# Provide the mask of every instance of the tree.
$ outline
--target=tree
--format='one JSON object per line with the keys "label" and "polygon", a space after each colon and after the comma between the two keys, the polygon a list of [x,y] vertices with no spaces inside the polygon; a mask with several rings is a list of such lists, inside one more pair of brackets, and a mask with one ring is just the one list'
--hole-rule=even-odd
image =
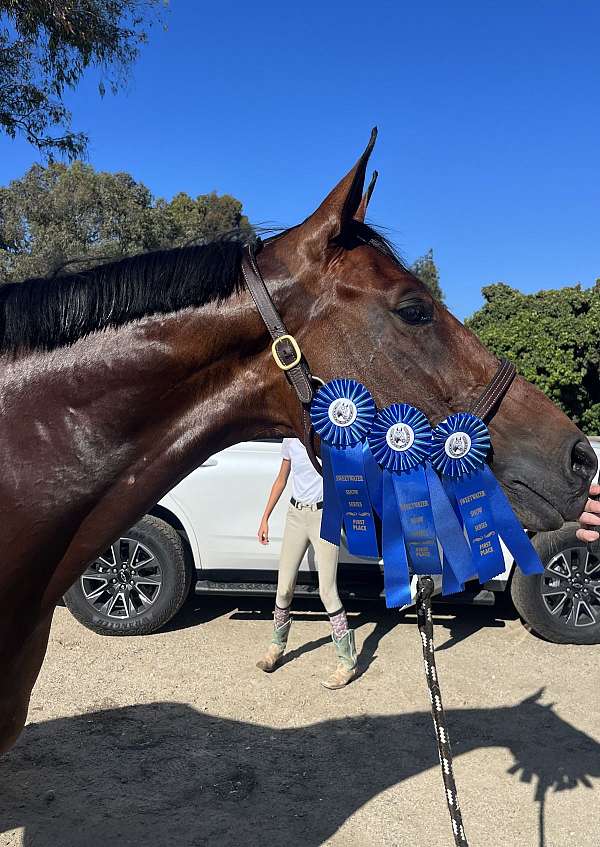
{"label": "tree", "polygon": [[0,189],[0,282],[17,281],[33,276],[43,276],[53,272],[70,260],[77,259],[80,268],[102,259],[118,257],[156,248],[176,246],[192,241],[202,241],[224,232],[234,231],[243,236],[251,231],[240,201],[228,195],[206,194],[193,199],[186,194],[178,194],[170,203],[162,199],[154,201],[150,190],[127,173],[96,172],[92,166],[78,162],[69,165],[53,162],[46,167],[36,164],[21,178]]}
{"label": "tree", "polygon": [[215,192],[204,195],[200,195],[193,199],[186,193],[180,192],[168,203],[162,199],[157,202],[157,214],[163,217],[162,227],[165,239],[172,245],[180,245],[190,241],[209,240],[222,233],[237,230],[243,235],[250,233],[251,228],[246,216],[242,214],[242,202],[229,195],[218,196]]}
{"label": "tree", "polygon": [[426,285],[433,297],[443,303],[444,301],[444,294],[439,281],[439,273],[433,257],[433,250],[431,249],[415,261],[411,267],[412,272]]}
{"label": "tree", "polygon": [[580,285],[525,295],[503,283],[487,286],[482,292],[486,302],[466,323],[490,350],[513,361],[521,375],[536,385],[559,406],[588,434],[600,434],[600,345],[598,341],[600,325],[600,282],[590,289],[582,289]]}
{"label": "tree", "polygon": [[138,55],[140,47],[147,39],[148,29],[158,15],[160,0],[29,0],[0,0],[0,127],[13,139],[19,132],[49,159],[55,153],[63,154],[72,159],[82,155],[86,148],[87,138],[84,133],[71,131],[71,114],[62,101],[66,90],[75,88],[87,68],[95,68],[100,71],[99,93],[103,96],[107,88],[115,92],[124,82],[127,71]]}

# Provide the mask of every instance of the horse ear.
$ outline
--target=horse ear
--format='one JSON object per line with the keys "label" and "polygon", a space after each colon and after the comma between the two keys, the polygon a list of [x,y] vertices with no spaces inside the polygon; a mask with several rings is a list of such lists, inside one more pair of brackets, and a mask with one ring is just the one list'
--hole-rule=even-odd
{"label": "horse ear", "polygon": [[373,128],[369,142],[354,167],[346,174],[325,199],[313,214],[308,217],[297,230],[304,240],[314,243],[321,249],[325,247],[328,242],[338,237],[343,231],[345,226],[355,217],[360,206],[367,165],[377,137],[377,128]]}
{"label": "horse ear", "polygon": [[368,206],[378,177],[378,171],[374,170],[367,190],[363,195],[360,203],[354,218],[360,222],[364,222]]}

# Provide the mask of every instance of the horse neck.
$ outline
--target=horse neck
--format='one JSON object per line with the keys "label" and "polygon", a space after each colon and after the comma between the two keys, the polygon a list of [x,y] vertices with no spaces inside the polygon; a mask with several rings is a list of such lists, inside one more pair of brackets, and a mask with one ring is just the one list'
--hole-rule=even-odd
{"label": "horse neck", "polygon": [[[232,366],[234,358],[241,363],[252,354],[253,333],[243,319],[243,308],[232,306],[223,308],[211,307],[164,316],[157,316],[87,336],[72,346],[47,353],[36,352],[6,365],[3,371],[1,392],[4,415],[14,414],[36,424],[40,435],[46,422],[73,415],[73,435],[78,423],[83,429],[88,421],[95,432],[127,439],[133,426],[137,433],[156,426],[164,430],[164,419],[181,413],[186,406],[200,405],[206,413],[212,401],[215,405],[238,379],[237,369]],[[241,407],[233,401],[220,409],[221,418],[238,418]],[[263,383],[259,375],[247,387],[259,394]]]}
{"label": "horse neck", "polygon": [[135,522],[175,484],[210,455],[235,442],[282,429],[290,432],[290,420],[285,409],[285,382],[267,362],[265,329],[245,297],[240,296],[225,304],[154,318],[89,336],[71,347],[47,354],[37,353],[6,366],[0,394],[5,412],[0,441],[0,457],[14,477],[4,485],[0,500],[0,511],[11,514],[10,534],[20,538],[33,509],[38,519],[35,532],[27,532],[27,545],[21,548],[18,556],[26,561],[39,555],[40,546],[50,543],[44,532],[56,539],[57,513],[61,515],[64,531],[58,534],[65,549],[56,548],[54,557],[47,557],[49,571],[62,562],[50,593],[55,601],[82,563],[96,556],[121,530]]}

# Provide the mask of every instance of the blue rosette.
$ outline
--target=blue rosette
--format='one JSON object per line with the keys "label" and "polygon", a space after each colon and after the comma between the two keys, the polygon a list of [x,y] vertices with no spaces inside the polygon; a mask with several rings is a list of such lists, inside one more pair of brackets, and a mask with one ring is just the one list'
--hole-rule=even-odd
{"label": "blue rosette", "polygon": [[538,555],[515,515],[507,498],[486,462],[491,445],[488,428],[481,419],[467,411],[446,417],[433,431],[431,460],[434,468],[440,473],[443,485],[463,526],[470,544],[475,575],[484,582],[504,572],[505,564],[500,541],[500,537],[514,557],[521,570],[526,574],[543,573],[543,568]]}
{"label": "blue rosette", "polygon": [[369,480],[372,476],[372,468],[367,471],[364,458],[369,458],[365,449],[366,438],[376,414],[376,407],[372,397],[363,384],[351,379],[334,379],[321,387],[313,399],[310,412],[312,424],[321,439],[321,453],[323,465],[324,504],[321,526],[321,538],[339,546],[342,524],[345,529],[348,549],[353,555],[379,558],[379,550],[370,493]]}
{"label": "blue rosette", "polygon": [[[369,446],[373,457],[382,470],[382,530],[386,603],[388,607],[402,606],[411,602],[410,574],[434,574],[444,572],[443,586],[447,593],[460,590],[471,569],[471,555],[460,526],[437,477],[430,464],[432,429],[425,415],[415,407],[402,403],[388,406],[377,414],[368,437]],[[440,533],[437,525],[438,521],[443,529],[444,571],[437,540]]]}

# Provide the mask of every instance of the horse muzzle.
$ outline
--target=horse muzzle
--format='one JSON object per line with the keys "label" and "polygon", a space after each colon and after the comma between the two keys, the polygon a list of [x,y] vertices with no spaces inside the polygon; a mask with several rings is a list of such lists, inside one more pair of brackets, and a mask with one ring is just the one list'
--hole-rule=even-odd
{"label": "horse muzzle", "polygon": [[562,445],[561,449],[542,454],[536,447],[513,450],[504,463],[500,450],[493,459],[493,468],[521,522],[531,531],[546,531],[560,528],[564,522],[577,520],[582,512],[587,499],[589,486],[597,470],[597,459],[593,448],[580,432],[574,431]]}

